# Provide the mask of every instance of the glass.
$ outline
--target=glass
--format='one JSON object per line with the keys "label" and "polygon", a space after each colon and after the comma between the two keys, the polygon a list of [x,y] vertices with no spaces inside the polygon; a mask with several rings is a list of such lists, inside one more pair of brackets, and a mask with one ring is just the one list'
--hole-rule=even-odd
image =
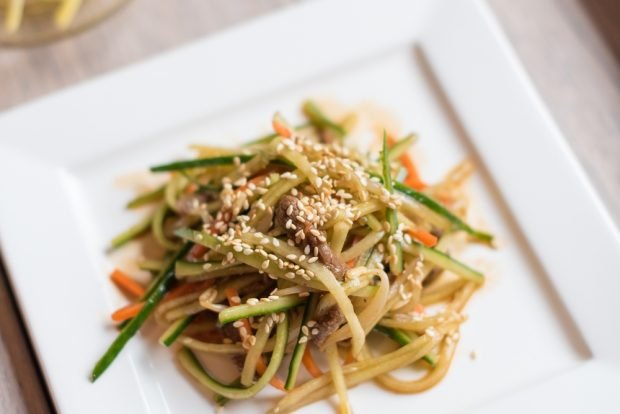
{"label": "glass", "polygon": [[86,30],[107,18],[123,7],[130,0],[0,0],[0,46],[30,46],[48,42]]}

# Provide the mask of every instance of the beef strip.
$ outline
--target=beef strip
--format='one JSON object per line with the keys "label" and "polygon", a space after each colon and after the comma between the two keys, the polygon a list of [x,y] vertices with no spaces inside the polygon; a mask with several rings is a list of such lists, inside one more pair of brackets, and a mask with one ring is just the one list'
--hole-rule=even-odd
{"label": "beef strip", "polygon": [[[341,280],[346,272],[346,266],[332,250],[322,237],[317,234],[316,227],[308,221],[304,222],[300,221],[296,216],[300,216],[300,211],[297,198],[291,195],[283,195],[276,206],[275,215],[276,224],[285,229],[289,238],[296,242],[297,246],[304,249],[308,244],[313,252],[317,247],[319,260],[332,272],[337,279]],[[299,240],[295,235],[301,228],[305,237]],[[296,228],[286,228],[286,224],[289,219]],[[287,214],[288,210],[292,213]]]}

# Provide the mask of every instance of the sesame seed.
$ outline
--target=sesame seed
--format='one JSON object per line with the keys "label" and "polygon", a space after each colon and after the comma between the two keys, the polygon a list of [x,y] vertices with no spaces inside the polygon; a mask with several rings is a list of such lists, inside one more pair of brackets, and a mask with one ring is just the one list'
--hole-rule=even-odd
{"label": "sesame seed", "polygon": [[273,300],[278,300],[280,297],[277,295],[270,295],[268,298],[268,299]]}
{"label": "sesame seed", "polygon": [[212,266],[212,264],[210,263],[206,263],[202,266],[203,268],[203,270],[209,270]]}
{"label": "sesame seed", "polygon": [[307,336],[303,336],[299,339],[298,343],[301,344],[306,343],[308,339]]}
{"label": "sesame seed", "polygon": [[285,257],[289,260],[297,260],[297,255],[293,254],[289,254]]}
{"label": "sesame seed", "polygon": [[250,255],[255,251],[251,250],[253,249],[247,248],[243,250],[243,254],[246,255]]}
{"label": "sesame seed", "polygon": [[237,252],[241,252],[243,251],[243,247],[239,245],[234,245],[233,248],[233,250]]}
{"label": "sesame seed", "polygon": [[255,298],[250,298],[245,302],[249,305],[255,305],[259,303],[259,300]]}
{"label": "sesame seed", "polygon": [[302,326],[302,328],[301,329],[303,334],[307,336],[308,334],[309,336],[309,330],[307,326]]}
{"label": "sesame seed", "polygon": [[318,259],[318,257],[314,256],[316,257],[311,257],[308,261],[308,263],[313,263],[317,261]]}
{"label": "sesame seed", "polygon": [[313,320],[311,320],[307,322],[307,326],[311,328],[317,324],[317,322]]}
{"label": "sesame seed", "polygon": [[311,332],[313,336],[315,336],[319,334],[319,329],[315,328],[311,330]]}
{"label": "sesame seed", "polygon": [[269,260],[265,260],[261,265],[261,268],[264,270],[268,268],[270,263],[270,261]]}
{"label": "sesame seed", "polygon": [[239,320],[233,323],[233,327],[238,328],[242,327],[244,325],[243,321]]}
{"label": "sesame seed", "polygon": [[292,272],[287,272],[286,274],[285,272],[285,277],[286,277],[291,279],[295,277],[295,274]]}
{"label": "sesame seed", "polygon": [[241,337],[244,337],[248,335],[248,334],[247,330],[245,326],[241,326],[239,329],[239,333]]}

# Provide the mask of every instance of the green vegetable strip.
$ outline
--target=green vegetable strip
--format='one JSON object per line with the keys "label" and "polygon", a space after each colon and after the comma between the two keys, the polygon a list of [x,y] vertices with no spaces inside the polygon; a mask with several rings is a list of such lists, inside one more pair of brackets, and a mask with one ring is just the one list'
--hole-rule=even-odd
{"label": "green vegetable strip", "polygon": [[435,200],[423,193],[417,191],[402,183],[395,183],[394,188],[398,191],[405,195],[412,198],[427,207],[431,210],[447,219],[455,228],[464,231],[480,241],[489,244],[493,241],[493,235],[481,231],[475,230]]}
{"label": "green vegetable strip", "polygon": [[289,296],[285,296],[268,302],[260,302],[255,305],[251,305],[243,304],[228,308],[220,312],[218,316],[219,323],[225,324],[254,316],[260,316],[278,312],[282,312],[298,305],[304,301],[304,298],[301,298],[297,295],[293,295]]}
{"label": "green vegetable strip", "polygon": [[388,149],[388,160],[392,161],[396,160],[399,156],[406,152],[409,146],[413,144],[417,139],[417,134],[412,133],[395,143],[392,147]]}
{"label": "green vegetable strip", "polygon": [[164,265],[162,261],[152,260],[142,260],[138,265],[141,270],[154,271],[160,271]]}
{"label": "green vegetable strip", "polygon": [[177,161],[172,163],[159,165],[151,167],[149,171],[155,172],[159,172],[183,170],[198,168],[227,165],[234,165],[234,158],[239,158],[241,163],[245,163],[254,157],[254,155],[238,154],[232,154],[234,155],[229,155],[196,159],[192,160]]}
{"label": "green vegetable strip", "polygon": [[187,327],[190,325],[196,315],[192,314],[180,319],[172,324],[170,326],[164,333],[160,338],[159,342],[166,347],[170,347]]}
{"label": "green vegetable strip", "polygon": [[153,220],[153,216],[148,216],[141,221],[113,238],[110,243],[110,250],[118,248],[130,241],[139,236],[145,232],[149,229]]}
{"label": "green vegetable strip", "polygon": [[164,233],[164,223],[166,215],[169,209],[168,205],[164,203],[160,206],[159,206],[154,215],[151,225],[152,232],[154,237],[158,244],[164,248],[168,250],[175,250],[179,248],[178,244],[168,239]]}
{"label": "green vegetable strip", "polygon": [[303,355],[308,344],[307,341],[300,344],[300,340],[303,335],[301,328],[309,321],[314,312],[314,310],[318,301],[318,295],[312,293],[306,304],[296,344],[292,354],[291,360],[289,365],[288,374],[285,385],[285,389],[290,390],[295,387],[296,381]]}
{"label": "green vegetable strip", "polygon": [[466,279],[480,284],[484,282],[484,275],[461,262],[451,257],[445,253],[435,249],[427,247],[417,242],[413,241],[411,245],[404,246],[407,253],[424,255],[423,256],[425,260],[437,266],[454,273]]}
{"label": "green vegetable strip", "polygon": [[229,399],[244,399],[251,398],[264,388],[274,376],[279,368],[283,359],[288,338],[289,322],[288,314],[284,319],[277,324],[276,340],[273,352],[268,365],[264,373],[255,384],[247,388],[242,388],[230,386],[221,383],[209,375],[192,352],[187,348],[183,348],[179,353],[179,360],[182,367],[200,383],[214,392]]}
{"label": "green vegetable strip", "polygon": [[[395,190],[415,200],[437,214],[448,220],[455,229],[464,231],[473,237],[484,243],[491,244],[493,240],[493,235],[480,231],[474,229],[439,203],[427,195],[399,182],[393,183],[393,184]],[[383,178],[377,174],[373,173],[369,173],[372,177],[376,177],[383,181]]]}
{"label": "green vegetable strip", "polygon": [[[388,150],[386,133],[384,130],[383,143],[383,148],[381,154],[384,186],[390,193],[394,193],[394,188],[391,175],[389,159],[388,158]],[[390,260],[391,272],[397,275],[402,272],[403,268],[402,245],[397,241],[392,239],[394,250],[393,255],[395,256]],[[394,234],[398,227],[397,210],[390,208],[386,208],[386,218],[390,226],[390,234]]]}
{"label": "green vegetable strip", "polygon": [[[230,399],[221,395],[216,393],[214,396],[214,400],[217,405],[221,407],[225,406],[230,400]],[[241,386],[240,378],[238,378],[232,382],[227,386],[237,388]]]}
{"label": "green vegetable strip", "polygon": [[342,126],[332,121],[326,116],[323,113],[313,101],[307,101],[303,104],[302,109],[304,113],[308,118],[312,124],[319,128],[328,129],[332,131],[342,138],[346,135],[346,132]]}
{"label": "green vegetable strip", "polygon": [[[401,346],[405,346],[411,343],[412,339],[406,332],[402,330],[397,328],[392,328],[378,324],[372,329],[387,336],[395,342]],[[423,356],[422,359],[424,360],[432,366],[436,365],[437,359],[437,355],[431,352]]]}
{"label": "green vegetable strip", "polygon": [[126,208],[131,209],[137,208],[147,204],[159,201],[163,198],[165,185],[163,186],[148,192],[146,192],[138,196],[127,203]]}
{"label": "green vegetable strip", "polygon": [[138,314],[126,324],[115,340],[97,363],[92,372],[90,379],[94,382],[108,367],[122,350],[126,344],[136,333],[154,309],[157,303],[161,300],[171,284],[174,280],[174,266],[175,262],[185,256],[191,248],[192,243],[185,243],[173,257],[167,262],[165,267],[157,277],[155,282],[149,291],[147,296],[144,301],[144,305]]}

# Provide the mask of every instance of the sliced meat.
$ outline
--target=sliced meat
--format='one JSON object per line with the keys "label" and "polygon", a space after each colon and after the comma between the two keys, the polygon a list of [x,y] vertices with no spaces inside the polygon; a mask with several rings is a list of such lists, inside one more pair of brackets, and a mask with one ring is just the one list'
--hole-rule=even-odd
{"label": "sliced meat", "polygon": [[315,335],[311,339],[320,347],[330,335],[334,332],[345,322],[345,318],[341,311],[337,305],[334,305],[329,308],[321,315],[318,318],[316,328],[320,331]]}
{"label": "sliced meat", "polygon": [[[303,222],[297,218],[301,215],[299,198],[291,195],[283,195],[276,206],[275,215],[276,224],[285,229],[289,238],[295,242],[297,246],[303,249],[309,245],[312,251],[317,247],[319,260],[334,274],[337,279],[341,280],[346,272],[346,266],[332,250],[325,240],[324,234],[317,229],[313,224],[307,221]],[[297,237],[297,233],[301,230],[305,236],[303,238]],[[295,226],[286,226],[289,221]]]}

